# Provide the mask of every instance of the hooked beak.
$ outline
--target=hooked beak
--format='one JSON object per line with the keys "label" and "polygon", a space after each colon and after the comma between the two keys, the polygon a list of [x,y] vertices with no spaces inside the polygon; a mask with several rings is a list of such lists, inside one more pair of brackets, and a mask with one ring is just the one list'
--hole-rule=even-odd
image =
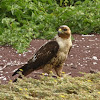
{"label": "hooked beak", "polygon": [[62,29],[60,28],[59,27],[58,34],[61,34],[62,33]]}

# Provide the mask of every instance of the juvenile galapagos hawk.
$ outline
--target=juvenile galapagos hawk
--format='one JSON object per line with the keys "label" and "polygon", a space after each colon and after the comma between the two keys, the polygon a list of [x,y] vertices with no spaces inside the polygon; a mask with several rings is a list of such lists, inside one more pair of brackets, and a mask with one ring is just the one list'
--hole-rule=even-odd
{"label": "juvenile galapagos hawk", "polygon": [[[33,56],[28,62],[28,63],[23,66],[16,71],[14,72],[12,76],[16,75],[17,73],[18,75],[18,72],[22,71],[22,74],[25,76],[29,74],[35,70],[42,69],[43,69],[44,73],[48,73],[49,74],[52,69],[54,69],[57,75],[60,77],[61,75],[64,63],[67,57],[72,45],[71,36],[71,31],[69,27],[65,25],[63,25],[59,27],[57,36],[53,39],[55,40],[52,40],[46,43],[40,47],[40,48]],[[14,80],[14,81],[15,82],[17,79]],[[21,77],[20,75],[19,78]]]}

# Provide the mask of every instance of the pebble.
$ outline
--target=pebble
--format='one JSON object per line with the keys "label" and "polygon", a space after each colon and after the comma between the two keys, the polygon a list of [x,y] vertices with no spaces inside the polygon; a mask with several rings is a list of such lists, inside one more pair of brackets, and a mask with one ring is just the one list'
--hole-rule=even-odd
{"label": "pebble", "polygon": [[95,60],[97,60],[99,59],[95,56],[91,57]]}

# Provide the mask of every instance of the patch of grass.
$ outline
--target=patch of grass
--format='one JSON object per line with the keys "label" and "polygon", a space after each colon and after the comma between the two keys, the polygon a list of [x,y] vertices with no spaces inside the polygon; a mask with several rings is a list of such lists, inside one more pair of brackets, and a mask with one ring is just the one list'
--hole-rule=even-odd
{"label": "patch of grass", "polygon": [[24,78],[23,80],[19,79],[17,83],[15,83],[9,82],[9,83],[4,85],[0,85],[0,100],[33,100],[51,100],[99,100],[100,98],[100,73],[95,73],[97,74],[87,74],[83,77],[74,77],[63,75],[63,78],[54,78],[50,77],[42,76],[40,80],[38,80],[30,78]]}

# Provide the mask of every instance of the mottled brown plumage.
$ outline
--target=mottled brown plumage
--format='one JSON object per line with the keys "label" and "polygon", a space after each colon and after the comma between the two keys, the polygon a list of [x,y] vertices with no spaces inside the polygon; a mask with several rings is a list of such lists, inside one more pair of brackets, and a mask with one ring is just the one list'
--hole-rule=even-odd
{"label": "mottled brown plumage", "polygon": [[[55,38],[54,40],[50,41],[42,46],[41,47],[28,62],[28,63],[23,66],[16,71],[14,72],[12,76],[17,75],[21,68],[22,70],[22,74],[25,76],[31,73],[32,71],[40,69],[43,69],[44,73],[48,73],[49,75],[49,72],[53,69],[54,69],[57,75],[60,76],[61,76],[62,71],[64,62],[65,61],[67,56],[68,56],[69,51],[72,45],[71,38],[71,31],[69,27],[65,25],[63,25],[59,27],[58,34]],[[20,75],[19,77],[21,77]],[[14,81],[16,81],[15,79]]]}

